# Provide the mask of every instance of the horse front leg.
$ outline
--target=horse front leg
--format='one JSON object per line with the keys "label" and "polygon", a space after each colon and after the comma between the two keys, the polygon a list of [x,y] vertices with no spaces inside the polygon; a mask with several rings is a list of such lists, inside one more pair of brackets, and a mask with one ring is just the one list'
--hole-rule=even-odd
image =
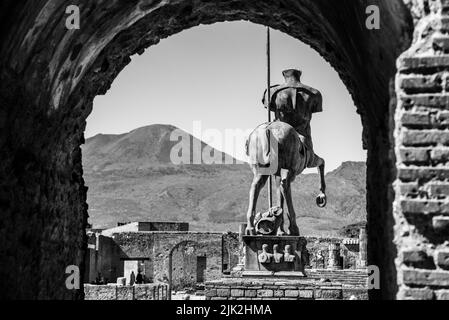
{"label": "horse front leg", "polygon": [[316,201],[317,205],[322,208],[326,206],[327,202],[326,190],[325,175],[325,161],[321,158],[319,158],[318,163],[318,171],[320,178],[320,193],[317,198]]}
{"label": "horse front leg", "polygon": [[256,235],[254,224],[255,213],[257,202],[260,192],[264,186],[268,178],[268,176],[259,175],[255,175],[252,182],[249,195],[249,204],[247,214],[247,226],[245,231],[247,235]]}

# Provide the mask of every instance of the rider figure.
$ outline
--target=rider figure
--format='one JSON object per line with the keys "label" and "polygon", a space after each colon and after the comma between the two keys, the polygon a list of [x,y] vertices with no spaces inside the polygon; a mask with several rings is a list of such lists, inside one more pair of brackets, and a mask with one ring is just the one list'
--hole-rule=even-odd
{"label": "rider figure", "polygon": [[[285,84],[272,86],[270,92],[270,110],[275,112],[276,119],[289,124],[296,130],[305,148],[299,151],[306,155],[306,168],[312,168],[317,167],[324,164],[324,160],[314,153],[312,140],[310,123],[313,113],[322,112],[322,94],[317,90],[301,83],[300,80],[302,74],[301,70],[289,69],[282,72],[285,79]],[[265,107],[267,107],[266,101],[267,93],[265,89],[263,100]]]}

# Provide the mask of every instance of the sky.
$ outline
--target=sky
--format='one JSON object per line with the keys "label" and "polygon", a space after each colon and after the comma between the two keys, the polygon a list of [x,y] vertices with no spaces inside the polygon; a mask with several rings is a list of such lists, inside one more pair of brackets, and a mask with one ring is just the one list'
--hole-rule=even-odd
{"label": "sky", "polygon": [[[227,130],[251,130],[267,120],[267,113],[260,100],[266,87],[266,27],[248,22],[240,21],[198,26],[174,35],[147,49],[144,54],[133,56],[132,61],[116,78],[107,94],[95,97],[93,111],[87,121],[85,137],[91,137],[97,134],[119,134],[128,132],[140,127],[155,124],[170,124],[201,138],[214,147],[230,154],[241,160],[247,161],[243,145],[231,142],[224,136]],[[366,151],[362,150],[362,130],[361,121],[350,95],[336,72],[318,53],[302,42],[276,30],[271,30],[271,84],[283,83],[282,69],[297,68],[303,71],[302,82],[322,91],[324,112],[314,114],[311,124],[315,152],[326,160],[326,171],[335,169],[344,161],[366,161]],[[222,133],[222,137],[208,135],[211,131]]]}

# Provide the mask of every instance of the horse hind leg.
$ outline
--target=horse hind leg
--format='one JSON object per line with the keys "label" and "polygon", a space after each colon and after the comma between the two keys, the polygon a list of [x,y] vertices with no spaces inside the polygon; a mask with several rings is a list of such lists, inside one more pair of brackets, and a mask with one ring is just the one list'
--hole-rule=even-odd
{"label": "horse hind leg", "polygon": [[247,220],[246,235],[256,235],[254,224],[254,219],[257,201],[259,196],[260,192],[264,186],[268,178],[268,176],[259,175],[255,175],[252,182],[249,195],[249,203],[247,215]]}
{"label": "horse hind leg", "polygon": [[296,220],[296,214],[293,205],[291,193],[291,184],[290,177],[286,178],[288,179],[282,181],[281,185],[281,189],[287,205],[289,222],[289,235],[292,236],[298,236],[300,235]]}
{"label": "horse hind leg", "polygon": [[278,206],[281,208],[282,212],[281,216],[279,217],[280,221],[279,222],[279,226],[277,231],[277,235],[280,236],[285,235],[286,233],[284,229],[284,198],[281,189],[281,177],[279,176],[275,176],[275,181],[277,190],[277,194]]}

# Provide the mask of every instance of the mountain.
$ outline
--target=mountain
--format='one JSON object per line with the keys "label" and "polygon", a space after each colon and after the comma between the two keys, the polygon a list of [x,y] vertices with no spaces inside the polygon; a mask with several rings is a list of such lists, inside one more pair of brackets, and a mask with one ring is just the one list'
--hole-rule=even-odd
{"label": "mountain", "polygon": [[[247,208],[249,187],[252,180],[252,173],[248,164],[239,164],[237,160],[212,148],[206,144],[173,126],[167,125],[152,125],[119,135],[97,135],[88,139],[83,147],[83,158],[84,176],[88,187],[89,221],[95,228],[115,226],[117,222],[128,221],[189,221],[191,230],[206,231],[237,231],[239,224],[244,222]],[[306,174],[299,176],[291,186],[297,215],[298,224],[303,235],[337,235],[340,229],[349,224],[366,221],[365,205],[365,164],[361,162],[344,162],[340,167],[326,175],[328,206],[324,209],[318,208],[314,202],[319,189],[319,178],[317,174]],[[180,135],[186,143],[187,159],[191,161],[195,159],[197,164],[184,164],[174,165],[170,158],[174,149],[181,140],[172,138]],[[207,164],[197,159],[200,151],[222,159],[226,159],[228,164]],[[267,206],[267,191],[265,187],[258,202],[258,210],[263,211]]]}

